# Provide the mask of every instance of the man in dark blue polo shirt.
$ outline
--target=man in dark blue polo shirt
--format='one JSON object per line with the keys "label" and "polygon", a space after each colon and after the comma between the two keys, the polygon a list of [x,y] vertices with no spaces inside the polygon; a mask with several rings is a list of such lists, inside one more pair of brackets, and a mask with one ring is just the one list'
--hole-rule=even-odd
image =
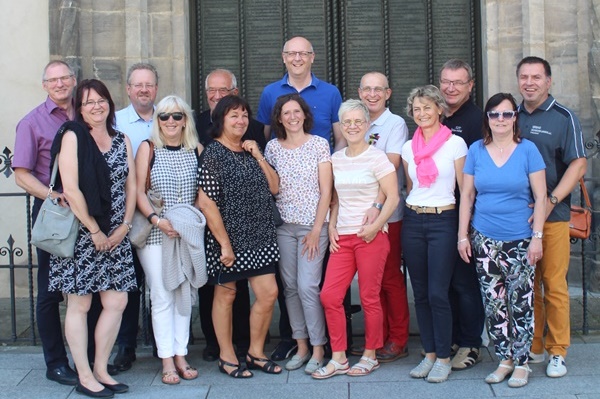
{"label": "man in dark blue polo shirt", "polygon": [[[570,217],[570,194],[587,169],[582,131],[579,121],[572,111],[558,103],[549,93],[552,82],[550,64],[540,57],[524,57],[517,66],[517,77],[523,101],[519,107],[519,126],[522,136],[534,142],[542,155],[546,166],[547,201],[546,208],[546,221],[543,232],[543,258],[537,262],[534,283],[534,306],[535,328],[529,363],[542,363],[545,359],[545,350],[549,357],[546,373],[549,377],[563,377],[567,372],[565,359],[570,341],[570,315],[568,286],[566,280],[570,257],[569,223]],[[546,324],[548,329],[544,338],[544,331]]]}

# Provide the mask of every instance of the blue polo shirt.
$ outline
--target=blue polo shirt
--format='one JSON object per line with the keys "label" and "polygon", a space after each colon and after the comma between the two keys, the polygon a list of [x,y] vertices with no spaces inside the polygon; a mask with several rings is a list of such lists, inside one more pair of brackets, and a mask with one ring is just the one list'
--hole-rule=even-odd
{"label": "blue polo shirt", "polygon": [[272,125],[271,118],[271,113],[278,97],[285,94],[296,93],[300,94],[310,107],[314,120],[313,128],[310,133],[324,138],[331,144],[332,128],[332,124],[339,121],[338,115],[338,111],[342,102],[342,97],[337,87],[329,83],[320,80],[311,73],[312,80],[310,85],[299,92],[288,83],[288,74],[285,74],[283,78],[266,86],[261,94],[257,116],[257,120],[266,125]]}
{"label": "blue polo shirt", "polygon": [[[519,127],[521,131],[521,136],[534,142],[541,154],[546,165],[546,182],[549,195],[555,189],[572,160],[585,157],[584,141],[580,123],[576,115],[570,110],[557,102],[550,94],[547,100],[531,113],[526,110],[522,103],[519,107]],[[552,222],[570,220],[570,193],[565,199],[555,206],[547,221]]]}
{"label": "blue polo shirt", "polygon": [[149,138],[151,134],[153,121],[152,120],[147,121],[140,117],[131,103],[129,106],[116,112],[115,115],[115,128],[128,136],[132,145],[133,156],[135,157],[138,148],[141,142]]}

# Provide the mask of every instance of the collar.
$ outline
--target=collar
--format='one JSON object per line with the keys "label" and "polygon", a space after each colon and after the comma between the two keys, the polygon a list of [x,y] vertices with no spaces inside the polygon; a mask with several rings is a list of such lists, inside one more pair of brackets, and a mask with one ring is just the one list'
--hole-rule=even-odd
{"label": "collar", "polygon": [[[133,106],[134,105],[130,103],[128,107],[126,108],[125,108],[127,115],[127,122],[131,124],[138,122],[143,122],[147,123],[152,121],[147,121],[142,118],[137,112]],[[153,106],[154,111],[156,108],[156,106]]]}
{"label": "collar", "polygon": [[[44,104],[46,110],[48,114],[52,114],[57,109],[66,114],[66,110],[65,110],[60,107],[59,107],[48,95]],[[75,109],[74,104],[74,97],[71,101],[73,109]]]}
{"label": "collar", "polygon": [[448,116],[444,116],[444,119],[451,119],[455,117],[458,117],[467,112],[474,105],[470,97],[469,98],[469,99],[458,108],[452,115]]}
{"label": "collar", "polygon": [[527,110],[524,105],[524,100],[518,107],[518,112],[522,112],[530,115],[534,113],[539,110],[540,112],[544,112],[548,111],[553,107],[556,102],[552,95],[549,94],[547,99],[537,108],[532,112],[530,114]]}
{"label": "collar", "polygon": [[[311,87],[318,88],[320,81],[311,71],[311,83],[306,87]],[[295,88],[289,84],[289,75],[287,72],[280,81],[281,86],[287,86],[293,88],[295,91]],[[305,87],[303,90],[306,89]]]}
{"label": "collar", "polygon": [[392,114],[388,107],[384,111],[376,120],[372,121],[371,122],[371,126],[380,126],[384,124],[385,124],[386,121]]}

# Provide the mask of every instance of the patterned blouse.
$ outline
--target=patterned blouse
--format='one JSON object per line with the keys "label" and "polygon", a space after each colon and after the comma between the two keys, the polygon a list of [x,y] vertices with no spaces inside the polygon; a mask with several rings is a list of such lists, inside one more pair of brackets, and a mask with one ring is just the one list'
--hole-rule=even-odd
{"label": "patterned blouse", "polygon": [[328,141],[318,136],[311,136],[309,140],[298,148],[288,149],[282,147],[278,139],[271,140],[266,146],[265,157],[278,173],[280,180],[280,188],[276,203],[284,222],[310,226],[314,225],[320,194],[318,169],[320,163],[331,161]]}

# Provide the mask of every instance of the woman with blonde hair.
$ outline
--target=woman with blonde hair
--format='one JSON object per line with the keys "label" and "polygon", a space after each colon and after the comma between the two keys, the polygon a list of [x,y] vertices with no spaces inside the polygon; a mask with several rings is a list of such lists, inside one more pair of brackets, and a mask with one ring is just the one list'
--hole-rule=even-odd
{"label": "woman with blonde hair", "polygon": [[[166,212],[176,204],[194,205],[197,197],[197,175],[199,155],[204,148],[198,143],[192,111],[188,104],[178,96],[171,95],[166,97],[158,103],[154,114],[151,138],[141,143],[136,156],[137,182],[137,206],[153,226],[144,248],[138,250],[138,255],[146,276],[151,295],[153,328],[158,355],[162,360],[162,382],[169,385],[178,384],[181,378],[188,380],[197,378],[198,374],[197,370],[189,365],[185,357],[188,352],[189,329],[191,314],[191,305],[195,300],[195,290],[191,290],[192,298],[183,312],[178,309],[175,290],[168,290],[163,279],[164,267],[162,252],[165,241],[179,237],[170,220],[165,217]],[[165,205],[160,214],[155,214],[146,194],[146,180],[150,172],[150,187],[161,195]]]}

